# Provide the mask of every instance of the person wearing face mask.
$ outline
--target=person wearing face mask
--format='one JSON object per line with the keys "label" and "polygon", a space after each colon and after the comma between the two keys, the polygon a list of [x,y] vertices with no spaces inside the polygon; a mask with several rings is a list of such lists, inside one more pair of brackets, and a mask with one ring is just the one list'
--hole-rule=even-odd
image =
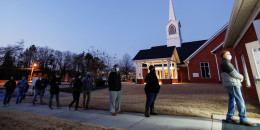
{"label": "person wearing face mask", "polygon": [[[87,72],[86,75],[82,80],[82,84],[83,100],[83,110],[89,109],[88,108],[88,107],[90,99],[91,94],[91,90],[93,87],[93,79],[90,75],[90,72]],[[87,99],[86,101],[86,97],[87,95]]]}
{"label": "person wearing face mask", "polygon": [[42,76],[36,81],[35,86],[36,92],[35,90],[36,94],[35,94],[32,102],[32,106],[36,105],[35,104],[36,99],[39,94],[40,96],[40,105],[44,105],[43,98],[44,93],[46,86],[47,88],[47,84],[48,84],[46,79],[44,79],[44,75],[40,75]]}
{"label": "person wearing face mask", "polygon": [[[228,104],[228,110],[227,114],[226,119],[225,121],[229,123],[239,123],[243,125],[252,126],[256,126],[256,124],[252,123],[247,120],[245,103],[241,92],[241,86],[242,86],[241,82],[243,82],[244,78],[240,73],[238,73],[234,66],[231,62],[232,57],[229,51],[223,51],[221,54],[222,61],[220,65],[221,69],[221,72],[223,87],[225,87],[227,91],[229,97]],[[234,119],[235,109],[235,105],[237,105],[237,108],[239,112],[240,121],[236,119]]]}
{"label": "person wearing face mask", "polygon": [[122,98],[121,91],[121,77],[119,71],[119,67],[118,65],[114,65],[113,71],[111,72],[110,72],[108,80],[110,95],[110,112],[111,112],[113,116],[117,116],[117,114],[123,114],[123,111],[121,111],[121,102]]}
{"label": "person wearing face mask", "polygon": [[78,105],[80,97],[80,94],[82,87],[81,75],[80,74],[76,74],[76,77],[74,79],[72,83],[73,85],[73,100],[68,107],[68,111],[70,111],[70,109],[75,102],[76,102],[75,109],[75,111],[78,111]]}
{"label": "person wearing face mask", "polygon": [[56,97],[56,104],[57,108],[61,108],[61,106],[59,102],[59,86],[61,83],[60,74],[57,72],[55,77],[52,78],[50,82],[50,95],[51,93],[49,100],[49,108],[50,110],[54,109],[52,107],[52,101],[54,94]]}
{"label": "person wearing face mask", "polygon": [[[154,103],[156,99],[157,95],[159,92],[160,88],[159,84],[158,79],[155,73],[155,67],[151,65],[152,66],[149,66],[150,73],[147,74],[145,80],[146,84],[145,87],[146,101],[145,110],[145,114],[144,112],[145,117],[150,117],[150,115],[151,114],[152,115],[156,115],[158,114],[154,112]],[[149,108],[150,110],[150,114],[149,113]]]}

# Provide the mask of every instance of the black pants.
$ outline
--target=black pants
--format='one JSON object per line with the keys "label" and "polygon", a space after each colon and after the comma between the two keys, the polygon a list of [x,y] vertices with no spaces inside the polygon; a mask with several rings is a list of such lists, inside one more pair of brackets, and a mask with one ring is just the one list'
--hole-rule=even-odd
{"label": "black pants", "polygon": [[76,103],[75,110],[77,110],[80,97],[80,92],[73,92],[73,100],[69,106],[70,108],[74,103],[75,101]]}

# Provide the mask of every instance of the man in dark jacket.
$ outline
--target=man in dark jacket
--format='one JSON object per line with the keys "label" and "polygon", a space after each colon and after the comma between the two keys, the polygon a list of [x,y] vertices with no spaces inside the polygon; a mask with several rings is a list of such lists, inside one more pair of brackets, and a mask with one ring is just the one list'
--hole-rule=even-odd
{"label": "man in dark jacket", "polygon": [[159,93],[160,88],[159,84],[158,79],[155,73],[155,67],[151,65],[152,66],[149,66],[150,73],[147,74],[145,80],[146,83],[145,88],[146,98],[145,115],[146,117],[150,117],[149,112],[149,107],[150,109],[150,114],[153,115],[157,115],[154,111],[154,103],[158,93]]}
{"label": "man in dark jacket", "polygon": [[43,101],[43,97],[45,89],[46,88],[48,83],[46,79],[44,79],[44,75],[40,75],[42,76],[36,81],[35,86],[35,91],[36,89],[35,93],[34,98],[32,102],[32,105],[35,105],[35,100],[36,102],[37,95],[40,95],[40,105],[44,105]]}
{"label": "man in dark jacket", "polygon": [[220,56],[223,59],[220,66],[221,66],[221,71],[223,86],[224,87],[226,88],[229,98],[228,105],[228,112],[226,117],[226,121],[232,123],[239,123],[239,121],[235,119],[234,118],[235,110],[235,106],[236,104],[239,112],[240,121],[240,124],[251,126],[256,126],[256,124],[252,123],[247,121],[245,104],[241,91],[241,82],[243,82],[244,77],[236,71],[235,67],[231,64],[231,61],[232,57],[229,51],[223,51]]}
{"label": "man in dark jacket", "polygon": [[80,74],[76,74],[76,76],[73,80],[72,82],[73,88],[73,94],[72,92],[73,96],[73,100],[70,104],[68,108],[68,111],[70,111],[70,106],[71,108],[74,103],[75,102],[76,102],[75,109],[75,111],[78,111],[78,105],[80,97],[80,93],[82,89],[82,85],[81,76]]}
{"label": "man in dark jacket", "polygon": [[[93,79],[90,75],[90,72],[87,72],[86,75],[82,80],[82,84],[83,100],[83,108],[84,110],[88,109],[88,105],[90,100],[91,94],[91,90],[93,87]],[[86,95],[87,97],[87,102],[86,99]]]}
{"label": "man in dark jacket", "polygon": [[16,87],[16,83],[13,76],[11,78],[4,86],[6,88],[6,92],[4,98],[3,107],[5,107],[7,103],[8,106],[10,101],[10,100]]}
{"label": "man in dark jacket", "polygon": [[56,97],[56,104],[57,108],[61,108],[61,106],[59,102],[59,86],[61,83],[61,81],[60,74],[57,72],[55,77],[52,78],[50,82],[50,92],[51,96],[50,94],[49,105],[49,109],[53,110],[51,109],[53,109],[52,106],[52,101],[54,94]]}
{"label": "man in dark jacket", "polygon": [[117,112],[119,114],[123,114],[123,111],[121,111],[121,102],[122,98],[121,89],[121,77],[119,71],[119,67],[118,65],[114,65],[113,71],[111,72],[110,72],[108,80],[110,95],[110,112],[111,112],[113,116],[117,116]]}

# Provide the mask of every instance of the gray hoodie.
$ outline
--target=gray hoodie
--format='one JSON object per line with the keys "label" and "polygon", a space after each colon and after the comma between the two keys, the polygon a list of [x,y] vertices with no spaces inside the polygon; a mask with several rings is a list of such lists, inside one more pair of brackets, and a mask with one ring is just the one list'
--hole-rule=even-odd
{"label": "gray hoodie", "polygon": [[82,90],[84,91],[85,90],[89,90],[93,88],[93,78],[89,77],[88,79],[88,77],[84,77],[82,80]]}
{"label": "gray hoodie", "polygon": [[244,79],[243,75],[239,74],[233,65],[234,64],[231,64],[230,60],[224,59],[223,59],[220,66],[221,66],[221,70],[222,82],[224,87],[242,86],[240,80],[243,80]]}

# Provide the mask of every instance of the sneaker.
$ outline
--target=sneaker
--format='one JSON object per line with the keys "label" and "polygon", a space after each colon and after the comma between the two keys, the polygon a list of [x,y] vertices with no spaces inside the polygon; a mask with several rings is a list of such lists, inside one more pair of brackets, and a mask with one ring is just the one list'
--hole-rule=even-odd
{"label": "sneaker", "polygon": [[70,111],[70,107],[66,108],[69,110],[67,111]]}
{"label": "sneaker", "polygon": [[18,104],[18,102],[15,103]]}
{"label": "sneaker", "polygon": [[240,122],[241,125],[252,126],[256,126],[257,124],[256,123],[252,123],[252,122],[247,121],[245,122]]}
{"label": "sneaker", "polygon": [[117,113],[113,113],[112,116],[117,116]]}
{"label": "sneaker", "polygon": [[150,117],[149,113],[144,113],[145,117]]}
{"label": "sneaker", "polygon": [[53,108],[51,107],[48,108],[51,110],[53,110]]}
{"label": "sneaker", "polygon": [[75,112],[79,112],[79,110],[77,109],[75,109]]}
{"label": "sneaker", "polygon": [[228,119],[224,121],[227,121],[225,122],[232,123],[237,123],[238,125],[239,121],[238,119]]}

